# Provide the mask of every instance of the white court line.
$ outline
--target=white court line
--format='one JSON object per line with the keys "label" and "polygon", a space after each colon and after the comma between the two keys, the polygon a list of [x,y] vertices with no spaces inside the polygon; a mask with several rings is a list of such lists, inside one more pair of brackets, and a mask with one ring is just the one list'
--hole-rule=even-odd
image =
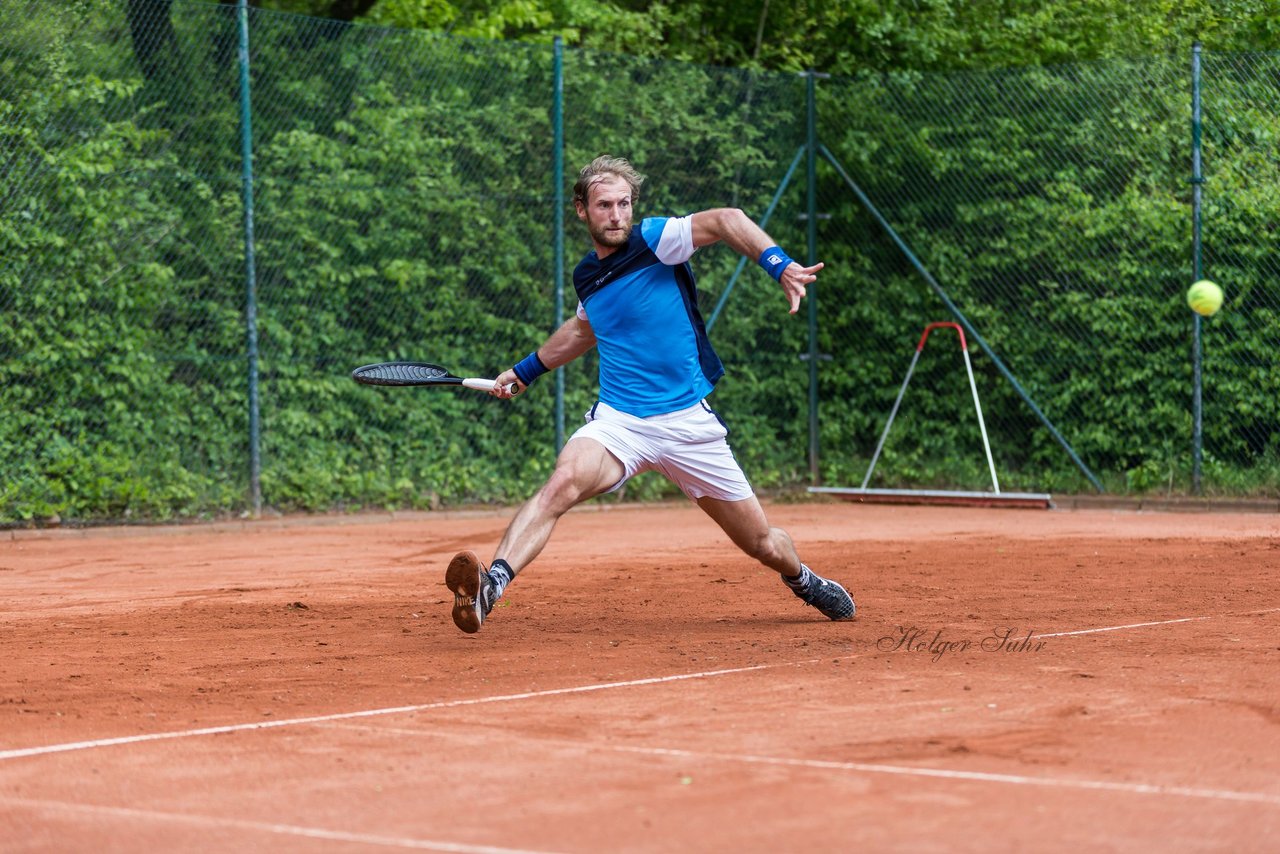
{"label": "white court line", "polygon": [[355,833],[292,825],[128,808],[80,804],[0,795],[0,803],[47,811],[67,811],[130,819],[148,819],[174,822],[218,829],[234,828],[282,835],[404,849],[452,852],[459,854],[549,854],[530,850],[466,844],[429,840]]}
{"label": "white court line", "polygon": [[829,660],[855,657],[848,655],[774,663],[682,674],[530,692],[340,713],[328,715],[248,723],[93,740],[0,751],[0,761],[19,758],[137,743],[322,723],[333,721],[467,706],[590,692],[618,688],[658,684],[809,664]]}
{"label": "white court line", "polygon": [[1272,608],[1254,611],[1240,612],[1231,614],[1191,617],[1124,625],[1036,635],[1037,639],[1056,637],[1062,637],[1107,632],[1129,629],[1217,619],[1227,616],[1251,616],[1279,612],[1280,608]]}
{"label": "white court line", "polygon": [[[533,737],[524,739],[590,751],[603,751],[698,760],[756,764],[961,780],[978,782],[1109,791],[1137,794],[1156,794],[1280,806],[1280,795],[1224,790],[1161,786],[1150,784],[1128,783],[1019,775],[852,762],[799,759],[748,754],[732,754],[693,751],[681,749],[607,744],[565,739]],[[456,732],[437,732],[399,727],[333,724],[325,727],[376,734],[418,737],[460,738]]]}
{"label": "white court line", "polygon": [[[323,723],[333,721],[520,700],[689,680],[853,658],[867,653],[843,655],[666,676],[532,692],[377,709],[308,717],[110,738],[0,751],[0,761],[35,756],[129,744]],[[1042,638],[1084,634],[1219,618],[1226,616],[1245,616],[1277,612],[1278,608],[1231,614],[1184,618],[1172,620],[1038,635]]]}
{"label": "white court line", "polygon": [[1256,803],[1280,806],[1280,796],[1260,793],[1087,780],[1035,777],[1020,775],[845,762],[783,758],[745,754],[740,755],[698,752],[678,749],[614,746],[610,745],[609,750],[648,755],[820,769],[840,770],[997,783],[1145,794],[1173,795],[1198,798]]}

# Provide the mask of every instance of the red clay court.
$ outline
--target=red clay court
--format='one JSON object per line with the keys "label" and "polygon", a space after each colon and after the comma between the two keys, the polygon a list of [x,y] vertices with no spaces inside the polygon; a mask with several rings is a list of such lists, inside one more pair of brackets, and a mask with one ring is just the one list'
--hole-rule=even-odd
{"label": "red clay court", "polygon": [[454,628],[441,576],[451,554],[466,546],[488,558],[511,511],[281,520],[199,527],[0,533],[0,845],[6,852],[435,850],[456,852],[883,851],[1275,851],[1280,839],[1280,522],[1277,515],[966,509],[807,503],[769,506],[770,520],[792,531],[807,562],[850,587],[860,608],[854,623],[830,623],[795,599],[770,572],[739,555],[711,521],[690,505],[582,508],[564,518],[544,555],[517,580],[477,636]]}

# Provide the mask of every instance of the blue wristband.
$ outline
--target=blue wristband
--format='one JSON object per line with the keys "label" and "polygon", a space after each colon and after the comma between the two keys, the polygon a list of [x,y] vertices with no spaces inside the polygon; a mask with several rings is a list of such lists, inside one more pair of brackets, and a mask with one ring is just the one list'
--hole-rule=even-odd
{"label": "blue wristband", "polygon": [[763,250],[758,261],[759,265],[776,280],[780,280],[782,273],[793,261],[781,248],[775,245]]}
{"label": "blue wristband", "polygon": [[514,366],[513,370],[522,384],[527,387],[540,376],[549,370],[539,357],[535,350]]}

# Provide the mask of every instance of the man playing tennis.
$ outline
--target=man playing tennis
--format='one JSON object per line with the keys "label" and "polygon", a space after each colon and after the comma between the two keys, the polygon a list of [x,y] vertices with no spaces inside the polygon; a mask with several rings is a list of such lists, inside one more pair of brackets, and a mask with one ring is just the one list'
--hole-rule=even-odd
{"label": "man playing tennis", "polygon": [[573,272],[579,302],[576,313],[529,356],[497,377],[493,395],[509,399],[511,382],[520,392],[544,373],[569,362],[596,346],[599,352],[599,400],[586,415],[586,422],[567,442],[547,483],[516,513],[487,568],[472,551],[461,552],[449,563],[445,582],[456,597],[451,616],[463,632],[476,633],[511,580],[541,552],[560,516],[584,500],[615,490],[639,472],[656,470],[671,479],[715,521],[741,550],[778,573],[796,596],[832,620],[850,620],[856,611],[853,599],[840,584],[817,575],[802,563],[788,533],[770,524],[726,441],[727,427],[704,400],[725,371],[709,342],[696,302],[694,277],[688,261],[697,248],[720,241],[759,263],[779,282],[794,314],[822,264],[807,268],[793,261],[739,209],[711,209],[684,217],[648,217],[633,229],[632,212],[643,179],[625,159],[601,156],[582,169],[573,192],[578,217],[586,224],[594,247]]}

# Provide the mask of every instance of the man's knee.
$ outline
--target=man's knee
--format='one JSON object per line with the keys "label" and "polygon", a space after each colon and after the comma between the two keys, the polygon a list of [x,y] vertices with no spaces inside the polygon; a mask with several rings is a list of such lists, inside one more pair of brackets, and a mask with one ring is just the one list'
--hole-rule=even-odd
{"label": "man's knee", "polygon": [[562,457],[551,476],[538,493],[538,501],[545,511],[561,515],[577,504],[606,490],[622,477],[621,465],[612,459],[604,449],[600,448],[598,452],[575,450],[574,454]]}
{"label": "man's knee", "polygon": [[573,472],[564,467],[558,467],[539,491],[536,498],[542,509],[557,516],[562,515],[584,498]]}
{"label": "man's knee", "polygon": [[772,565],[780,559],[783,553],[783,544],[781,538],[787,536],[779,528],[768,528],[753,536],[744,545],[744,550],[750,557],[767,565]]}
{"label": "man's knee", "polygon": [[787,560],[796,549],[791,543],[791,536],[780,528],[769,528],[751,537],[742,544],[742,550],[755,559],[766,566],[776,567],[782,565],[789,565],[793,561]]}

